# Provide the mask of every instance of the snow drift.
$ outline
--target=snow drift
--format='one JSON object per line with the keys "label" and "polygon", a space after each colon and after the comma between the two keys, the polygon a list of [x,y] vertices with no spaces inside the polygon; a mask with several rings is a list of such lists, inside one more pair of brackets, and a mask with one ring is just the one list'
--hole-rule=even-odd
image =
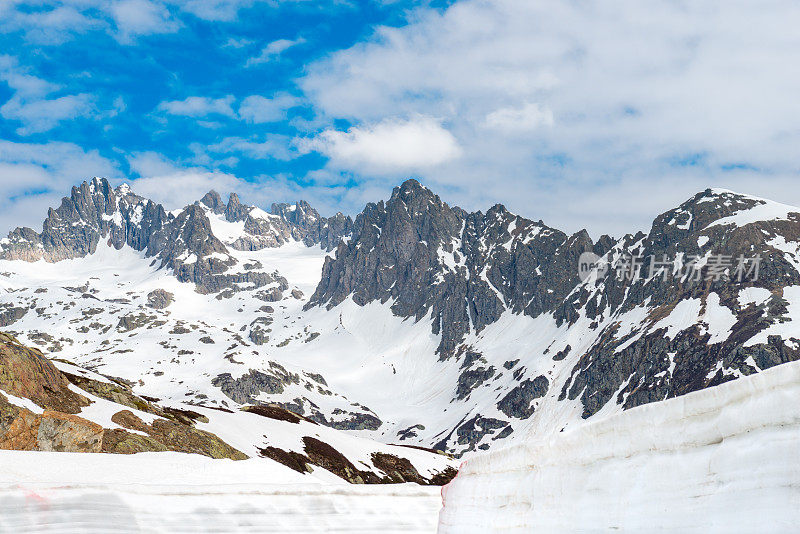
{"label": "snow drift", "polygon": [[168,452],[129,455],[12,451],[0,451],[0,532],[125,533],[166,533],[239,532],[276,534],[350,532],[394,534],[430,533],[435,530],[440,488],[406,484],[384,485],[351,485],[332,475],[326,479],[304,476],[276,463],[257,459],[239,461],[215,460],[197,455]]}
{"label": "snow drift", "polygon": [[444,506],[440,513],[439,534],[505,532],[591,532],[611,530],[693,532],[796,532],[800,517],[800,363],[788,363],[738,380],[662,402],[646,405],[539,440],[532,440],[472,458],[463,463],[458,476],[442,491]]}

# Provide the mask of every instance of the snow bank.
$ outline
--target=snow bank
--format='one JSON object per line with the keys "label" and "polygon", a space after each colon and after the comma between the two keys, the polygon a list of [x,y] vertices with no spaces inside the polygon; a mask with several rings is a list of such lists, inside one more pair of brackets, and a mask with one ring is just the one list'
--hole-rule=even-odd
{"label": "snow bank", "polygon": [[0,532],[148,533],[257,532],[272,533],[362,532],[387,534],[402,533],[434,533],[439,502],[439,487],[424,487],[414,484],[366,486],[324,482],[297,473],[281,465],[256,459],[236,462],[177,453],[148,453],[120,455],[13,451],[0,451]]}
{"label": "snow bank", "polygon": [[462,465],[459,475],[443,491],[444,506],[440,513],[439,533],[461,534],[495,532],[594,532],[607,530],[693,532],[796,532],[800,515],[800,362],[780,365],[751,376],[674,399],[643,406],[569,430],[545,440],[533,440],[471,458]]}

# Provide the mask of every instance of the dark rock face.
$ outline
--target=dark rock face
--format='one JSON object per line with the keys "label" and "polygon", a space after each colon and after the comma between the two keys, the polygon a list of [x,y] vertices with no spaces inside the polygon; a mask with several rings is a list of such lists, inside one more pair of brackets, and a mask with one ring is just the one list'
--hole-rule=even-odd
{"label": "dark rock face", "polygon": [[531,416],[534,412],[535,408],[532,404],[533,400],[543,397],[547,393],[549,386],[549,382],[546,377],[539,375],[534,380],[526,379],[524,380],[497,403],[497,408],[507,416],[525,419]]}
{"label": "dark rock face", "polygon": [[334,419],[327,419],[324,414],[318,411],[312,414],[309,418],[311,420],[338,430],[377,430],[383,423],[377,416],[368,413],[352,412],[345,412],[339,409],[334,409],[334,415],[338,418]]}
{"label": "dark rock face", "polygon": [[456,432],[458,438],[457,441],[459,445],[468,445],[467,451],[475,450],[475,445],[487,435],[493,435],[499,429],[507,426],[506,422],[498,419],[477,415],[469,420],[457,427]]}
{"label": "dark rock face", "polygon": [[173,302],[174,298],[173,294],[163,289],[157,289],[150,292],[147,296],[148,303],[146,304],[151,308],[161,310],[165,309]]}
{"label": "dark rock face", "polygon": [[251,369],[250,371],[237,379],[233,379],[229,373],[225,373],[218,376],[212,380],[212,385],[220,388],[224,394],[239,404],[258,404],[256,397],[263,392],[270,394],[282,393],[284,390],[284,381],[272,375]]}
{"label": "dark rock face", "polygon": [[451,208],[437,196],[414,180],[408,180],[394,190],[389,201],[369,204],[355,220],[351,241],[339,243],[335,259],[326,259],[320,283],[307,306],[322,305],[334,307],[350,295],[357,304],[394,299],[392,310],[397,316],[421,318],[433,312],[433,333],[442,335],[438,351],[444,358],[452,355],[465,334],[472,328],[477,331],[498,320],[506,309],[535,316],[556,306],[578,282],[576,267],[580,254],[593,248],[592,241],[585,231],[570,236],[546,226],[511,214],[499,204],[485,214],[478,212],[469,214],[459,208]]}
{"label": "dark rock face", "polygon": [[0,327],[6,327],[11,325],[26,315],[29,309],[8,304],[0,304]]}
{"label": "dark rock face", "polygon": [[82,257],[95,251],[102,237],[107,237],[111,245],[118,249],[127,244],[137,250],[143,250],[150,236],[165,223],[167,216],[162,207],[133,194],[125,187],[113,189],[106,179],[95,178],[72,189],[70,197],[64,198],[58,208],[49,210],[41,235],[29,228],[18,228],[9,234],[10,243],[0,250],[0,257],[9,259],[58,261],[64,259]]}
{"label": "dark rock face", "polygon": [[460,375],[457,382],[456,395],[456,400],[462,400],[468,396],[471,391],[491,378],[495,375],[495,368],[491,366],[489,367],[480,367],[463,371]]}
{"label": "dark rock face", "polygon": [[224,211],[227,221],[234,222],[245,220],[252,208],[242,205],[237,194],[231,193],[229,197],[229,203],[224,207]]}
{"label": "dark rock face", "polygon": [[[783,295],[784,287],[800,283],[800,275],[775,242],[800,240],[800,214],[789,214],[788,220],[755,221],[742,225],[713,223],[740,210],[756,206],[764,201],[731,193],[707,190],[656,218],[648,235],[628,236],[614,247],[613,252],[660,258],[665,256],[723,255],[730,258],[761,256],[761,269],[757,280],[732,276],[707,279],[708,267],[696,279],[692,276],[656,276],[649,280],[649,265],[643,265],[641,279],[621,280],[611,271],[598,283],[583,283],[556,312],[558,320],[570,323],[582,314],[589,318],[599,318],[604,314],[623,314],[646,304],[650,311],[643,324],[628,334],[619,334],[619,324],[608,324],[574,367],[571,378],[562,389],[560,398],[582,399],[584,418],[592,416],[610,400],[626,408],[677,396],[708,387],[782,363],[800,359],[795,337],[768,336],[767,343],[746,343],[755,335],[774,324],[790,320]],[[715,340],[699,317],[697,325],[670,336],[665,328],[655,328],[655,324],[682,303],[691,300],[697,301],[701,313],[711,308],[733,318],[729,333]],[[738,301],[739,291],[749,287],[765,288],[771,295],[764,303],[744,306]]]}
{"label": "dark rock face", "polygon": [[215,213],[220,214],[225,213],[226,209],[226,206],[217,192],[211,189],[200,201],[200,203],[208,207]]}

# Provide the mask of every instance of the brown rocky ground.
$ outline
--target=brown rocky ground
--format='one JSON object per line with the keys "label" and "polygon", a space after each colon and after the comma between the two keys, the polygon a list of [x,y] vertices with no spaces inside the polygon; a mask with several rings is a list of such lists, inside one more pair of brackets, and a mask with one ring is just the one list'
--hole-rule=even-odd
{"label": "brown rocky ground", "polygon": [[[8,334],[0,333],[0,449],[82,452],[131,453],[153,451],[172,451],[200,454],[214,458],[245,459],[246,455],[230,446],[215,435],[195,428],[194,421],[203,418],[198,414],[182,410],[164,409],[132,393],[127,384],[112,382],[108,383],[59,371],[39,350],[26,347]],[[113,422],[134,432],[118,429],[109,429],[79,416],[82,408],[92,404],[90,399],[70,389],[71,384],[92,395],[119,404],[120,410],[111,417]],[[40,414],[10,402],[6,394],[28,399],[44,411]],[[146,424],[127,407],[157,415],[152,424]]]}

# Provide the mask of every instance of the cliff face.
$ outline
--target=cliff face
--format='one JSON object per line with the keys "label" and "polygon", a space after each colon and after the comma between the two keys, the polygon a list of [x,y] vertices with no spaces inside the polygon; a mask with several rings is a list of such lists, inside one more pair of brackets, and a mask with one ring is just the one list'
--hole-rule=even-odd
{"label": "cliff face", "polygon": [[486,325],[496,322],[506,309],[535,316],[553,307],[565,297],[578,281],[575,265],[580,254],[593,248],[593,243],[585,231],[569,237],[562,232],[512,214],[499,204],[485,213],[467,213],[459,208],[451,208],[437,196],[414,180],[409,180],[394,190],[388,202],[368,205],[355,221],[352,239],[339,245],[335,258],[326,261],[318,287],[307,307],[318,305],[335,306],[349,296],[362,305],[374,301],[391,302],[393,312],[400,316],[420,319],[431,314],[433,333],[442,335],[438,350],[442,358],[451,356],[467,332],[482,330]]}

